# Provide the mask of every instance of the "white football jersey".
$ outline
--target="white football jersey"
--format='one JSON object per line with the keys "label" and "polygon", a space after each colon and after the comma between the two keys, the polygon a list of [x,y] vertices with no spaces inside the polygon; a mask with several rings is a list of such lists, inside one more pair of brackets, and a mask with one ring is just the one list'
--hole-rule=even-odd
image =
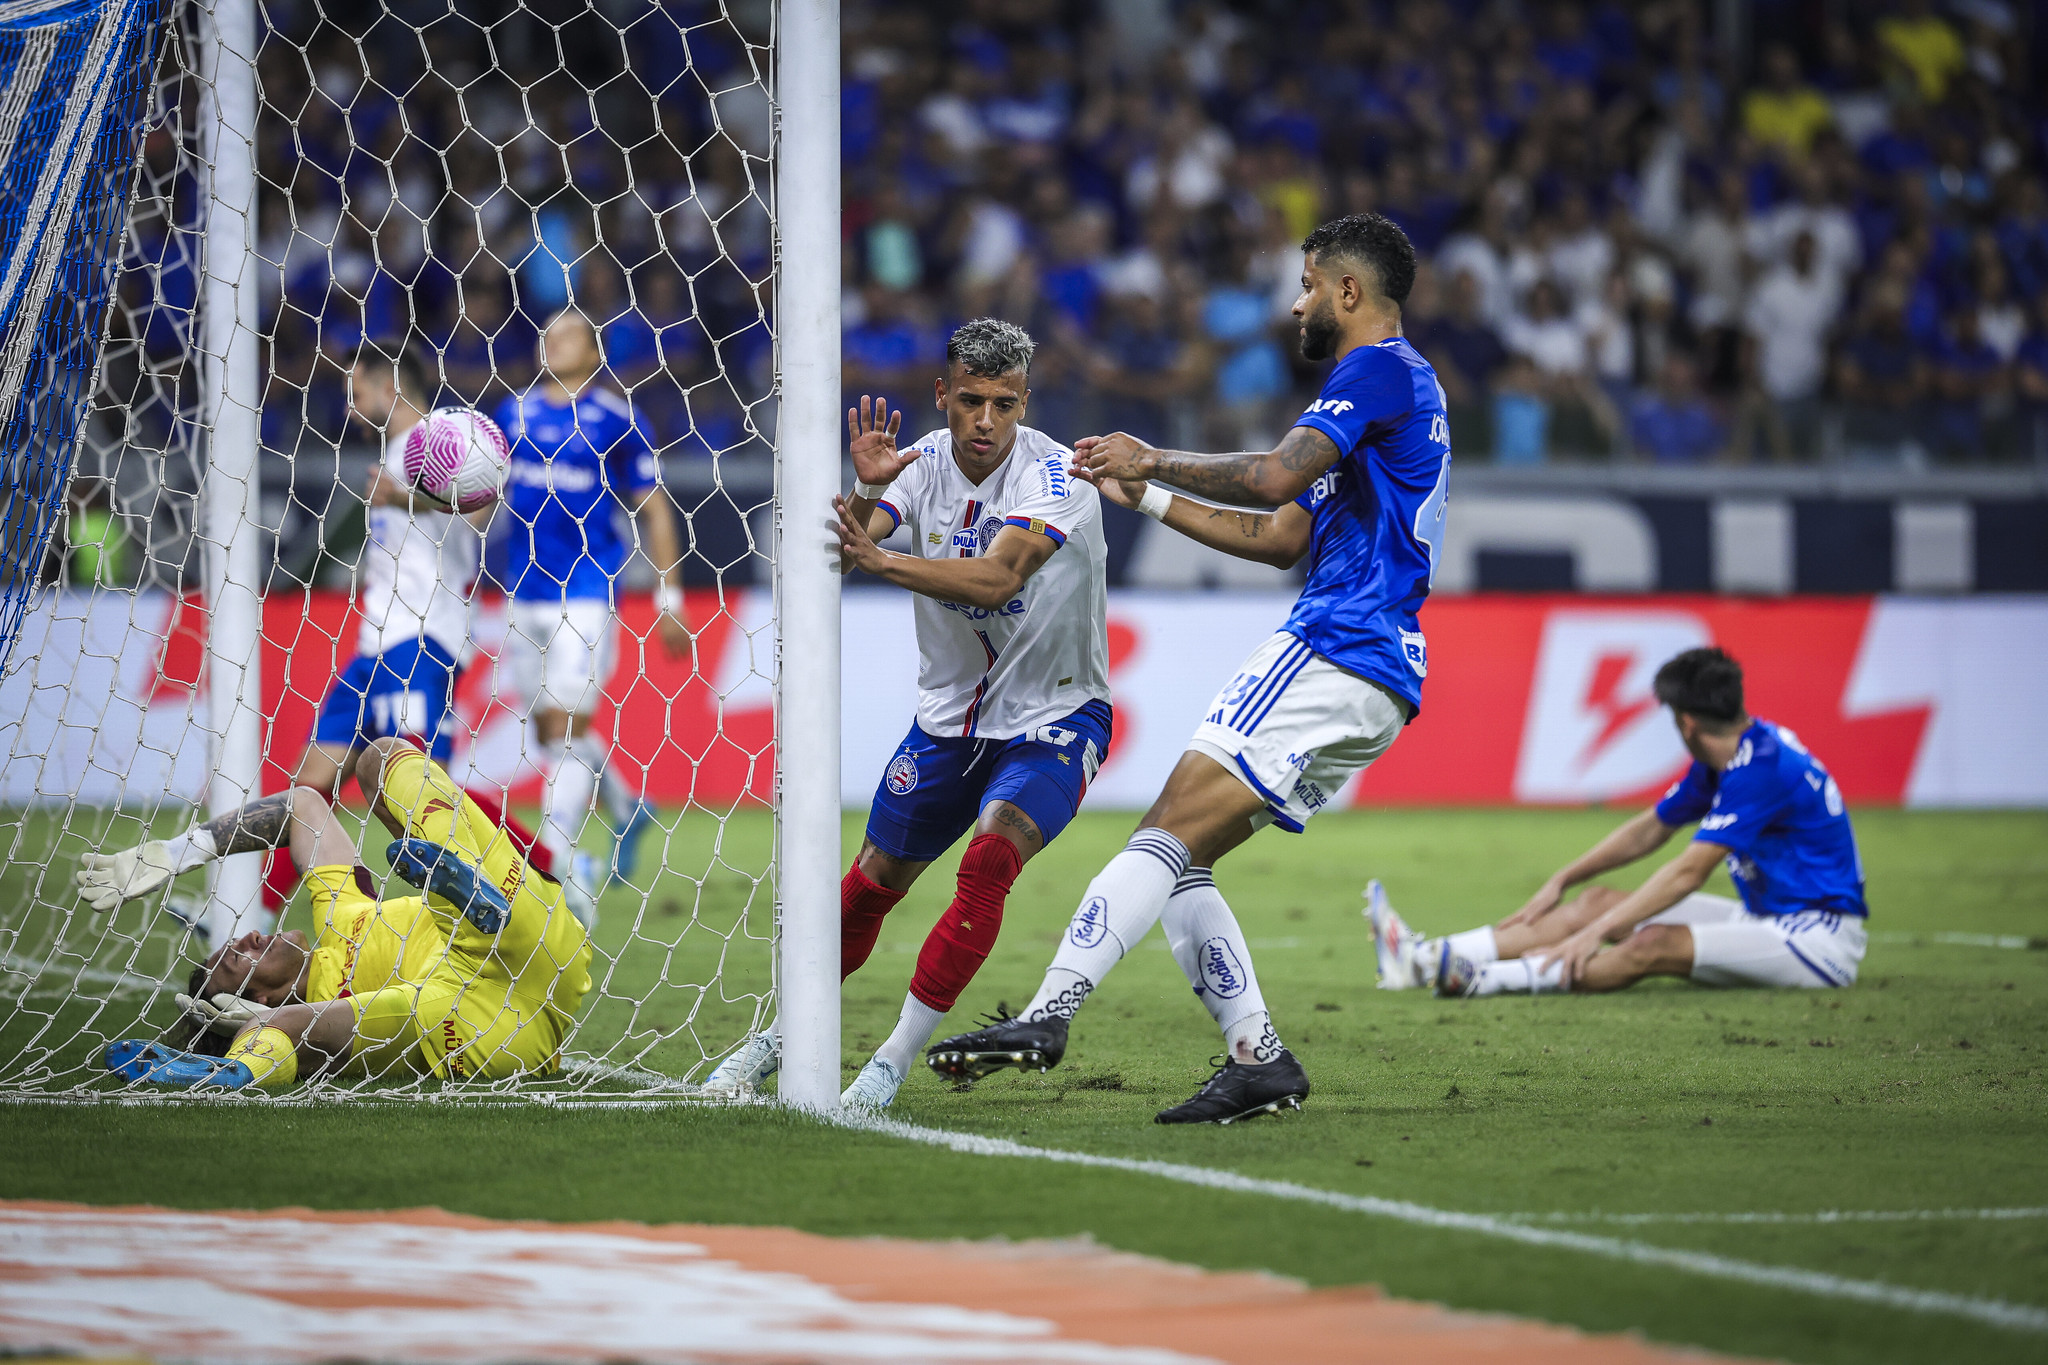
{"label": "white football jersey", "polygon": [[1052,538],[1059,547],[1010,602],[993,611],[915,595],[915,623],[920,656],[918,725],[934,737],[1012,738],[1064,718],[1090,702],[1109,699],[1106,615],[1106,552],[1099,492],[1069,472],[1071,452],[1037,430],[1020,426],[1008,459],[979,485],[971,483],[953,460],[951,431],[940,429],[915,443],[922,455],[901,474],[879,504],[915,537],[916,552],[929,560],[982,555],[1007,526],[1017,526]]}
{"label": "white football jersey", "polygon": [[[441,645],[453,658],[462,659],[469,632],[469,598],[480,564],[481,538],[465,517],[423,506],[414,513],[402,507],[378,506],[367,510],[368,532],[358,571],[360,622],[357,651],[363,658],[378,655],[406,640],[424,636]],[[406,485],[402,456],[409,429],[387,442],[383,462],[386,475]]]}

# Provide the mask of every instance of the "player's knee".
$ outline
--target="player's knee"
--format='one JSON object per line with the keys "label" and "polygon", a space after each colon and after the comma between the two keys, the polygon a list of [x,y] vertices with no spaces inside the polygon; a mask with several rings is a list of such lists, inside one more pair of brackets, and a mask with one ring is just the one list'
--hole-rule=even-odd
{"label": "player's knee", "polygon": [[1625,899],[1628,893],[1615,888],[1604,886],[1593,886],[1585,889],[1572,902],[1571,909],[1575,923],[1588,924]]}
{"label": "player's knee", "polygon": [[995,834],[1015,846],[1023,859],[1028,860],[1044,847],[1045,840],[1036,822],[1019,807],[1008,801],[996,801],[990,803],[982,812],[976,828],[976,836]]}
{"label": "player's knee", "polygon": [[857,859],[859,870],[869,881],[887,890],[900,892],[907,891],[928,864],[899,859],[883,852],[871,843],[864,842]]}
{"label": "player's knee", "polygon": [[1689,927],[1682,925],[1651,925],[1639,929],[1621,942],[1613,951],[1623,953],[1641,974],[1660,974],[1683,975],[1689,973],[1693,956],[1692,936]]}

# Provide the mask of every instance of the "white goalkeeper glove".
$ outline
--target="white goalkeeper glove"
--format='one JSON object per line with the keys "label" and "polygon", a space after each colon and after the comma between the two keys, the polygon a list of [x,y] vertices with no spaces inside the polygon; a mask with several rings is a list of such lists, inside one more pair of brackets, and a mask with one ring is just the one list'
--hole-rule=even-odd
{"label": "white goalkeeper glove", "polygon": [[176,1004],[185,1015],[202,1024],[207,1031],[232,1037],[248,1024],[268,1017],[271,1009],[228,992],[214,994],[210,1001],[180,993],[175,996]]}
{"label": "white goalkeeper glove", "polygon": [[184,870],[165,841],[153,840],[110,855],[87,853],[81,856],[81,869],[75,874],[80,896],[95,912],[104,914],[124,902],[140,898],[160,888]]}

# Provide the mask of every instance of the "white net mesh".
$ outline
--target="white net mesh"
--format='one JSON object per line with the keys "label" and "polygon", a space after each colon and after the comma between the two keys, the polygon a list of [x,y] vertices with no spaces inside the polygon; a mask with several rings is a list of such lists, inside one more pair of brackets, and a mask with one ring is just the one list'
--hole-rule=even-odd
{"label": "white net mesh", "polygon": [[[469,617],[458,632],[445,765],[456,781],[558,844],[565,823],[601,890],[590,977],[553,1077],[468,1081],[460,1094],[629,1092],[687,1084],[770,1011],[773,925],[773,429],[771,5],[724,0],[484,0],[284,0],[258,14],[254,249],[209,238],[202,14],[182,3],[164,19],[101,372],[58,519],[0,689],[0,1094],[92,1094],[122,1089],[102,1066],[107,1044],[125,1038],[184,1040],[176,993],[208,947],[187,921],[268,929],[260,907],[208,904],[205,870],[98,918],[72,885],[81,857],[179,833],[202,817],[224,709],[207,687],[206,492],[212,450],[202,281],[209,270],[259,299],[262,791],[286,789],[318,721],[328,737],[335,687],[363,646],[361,597],[386,542],[365,507],[384,437],[351,413],[350,365],[362,346],[421,362],[438,405],[470,405],[510,423],[539,379],[536,339],[551,317],[572,306],[598,326],[605,360],[562,436],[515,450],[513,492],[487,515]],[[547,708],[566,649],[519,660],[521,575],[572,576],[534,526],[536,488],[550,516],[577,506],[563,440],[599,446],[599,494],[578,512],[615,651],[599,661],[591,727],[604,780],[573,812],[549,800],[562,746],[542,744],[530,712]],[[446,1093],[445,1078],[411,1065],[330,1075],[292,1095]],[[385,872],[386,835],[347,785],[338,808],[382,896],[415,894]],[[658,627],[655,521],[664,512],[679,545],[682,631]],[[410,697],[378,709],[372,696],[345,709],[368,730],[433,736]],[[655,819],[627,866],[615,869],[615,837],[642,796]],[[285,902],[279,927],[334,941],[302,886]],[[645,505],[625,445],[645,438],[659,485]],[[630,433],[588,431],[586,403],[600,395]],[[627,547],[616,576],[593,546],[609,534]]]}

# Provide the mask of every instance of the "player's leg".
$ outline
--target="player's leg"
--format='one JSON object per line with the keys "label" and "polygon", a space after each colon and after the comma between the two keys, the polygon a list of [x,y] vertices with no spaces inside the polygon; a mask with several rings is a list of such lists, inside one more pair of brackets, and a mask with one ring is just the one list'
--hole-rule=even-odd
{"label": "player's leg", "polygon": [[[1590,960],[1574,991],[1589,992],[1618,990],[1650,975],[1690,975],[1694,964],[1695,932],[1748,918],[1737,900],[1698,892],[1614,939]],[[1525,948],[1520,957],[1503,959],[1474,967],[1455,957],[1449,959],[1436,987],[1439,995],[1481,997],[1499,994],[1548,993],[1563,990],[1561,966],[1542,957],[1542,947],[1562,941],[1570,931],[1550,937],[1546,944]],[[1580,899],[1590,898],[1591,913],[1579,916],[1580,927],[1625,898],[1626,893],[1609,888],[1590,888]],[[1539,927],[1562,911],[1538,921]]]}
{"label": "player's leg", "polygon": [[1589,886],[1536,921],[1511,925],[1505,921],[1433,938],[1414,932],[1393,909],[1380,882],[1368,885],[1366,914],[1374,931],[1379,962],[1379,986],[1384,989],[1435,988],[1446,995],[1463,995],[1463,984],[1492,963],[1522,959],[1569,937],[1626,898],[1627,892],[1607,886]]}
{"label": "player's leg", "polygon": [[[956,842],[976,817],[997,742],[929,736],[914,721],[879,779],[860,853],[841,878],[841,980],[864,965],[877,942],[883,922],[930,863]],[[748,1035],[706,1076],[705,1090],[730,1095],[762,1084],[779,1069],[779,1027],[775,1023]]]}
{"label": "player's leg", "polygon": [[546,644],[535,716],[545,775],[541,839],[568,874],[563,881],[573,889],[572,906],[588,927],[595,927],[600,879],[597,861],[580,850],[579,841],[595,806],[601,776],[607,765],[607,744],[592,731],[592,720],[616,657],[616,625],[607,602],[591,599],[567,599],[560,604],[560,616]]}

